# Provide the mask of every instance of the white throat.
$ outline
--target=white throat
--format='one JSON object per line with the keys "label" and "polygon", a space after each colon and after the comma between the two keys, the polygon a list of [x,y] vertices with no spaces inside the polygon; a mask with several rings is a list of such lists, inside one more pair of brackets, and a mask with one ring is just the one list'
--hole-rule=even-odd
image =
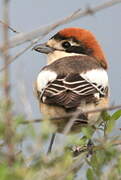
{"label": "white throat", "polygon": [[63,51],[54,51],[53,53],[49,53],[48,56],[47,63],[50,64],[55,61],[61,58],[69,56],[86,56],[84,54],[70,53]]}

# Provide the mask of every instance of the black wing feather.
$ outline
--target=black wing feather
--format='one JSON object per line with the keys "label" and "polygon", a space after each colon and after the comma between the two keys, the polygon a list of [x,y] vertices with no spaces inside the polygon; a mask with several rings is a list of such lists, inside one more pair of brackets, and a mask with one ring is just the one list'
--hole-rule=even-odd
{"label": "black wing feather", "polygon": [[47,87],[45,89],[42,95],[40,95],[41,99],[42,102],[45,103],[49,104],[62,106],[66,108],[75,108],[83,101],[87,101],[84,103],[89,103],[95,101],[96,101],[95,94],[95,93],[104,94],[104,89],[102,86],[98,87],[95,83],[91,83],[86,80],[78,74],[76,74],[70,73],[70,74],[61,78],[58,76],[53,82],[49,83]]}

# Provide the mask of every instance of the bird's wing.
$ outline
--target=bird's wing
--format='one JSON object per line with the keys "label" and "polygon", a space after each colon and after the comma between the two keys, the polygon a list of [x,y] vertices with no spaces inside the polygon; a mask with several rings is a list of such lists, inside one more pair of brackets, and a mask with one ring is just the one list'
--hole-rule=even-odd
{"label": "bird's wing", "polygon": [[[49,79],[45,81],[47,82],[43,89],[40,90],[42,91],[38,91],[38,96],[40,100],[44,103],[57,105],[62,106],[63,106],[66,108],[70,108],[77,107],[82,101],[86,101],[86,103],[96,101],[96,99],[102,96],[105,96],[105,89],[102,84],[98,84],[94,82],[92,82],[88,79],[82,75],[78,73],[77,74],[73,73],[72,73],[65,75],[59,75],[51,74],[54,72],[50,72],[50,75],[48,73],[48,78],[53,79],[49,81]],[[52,78],[49,77],[51,76]]]}

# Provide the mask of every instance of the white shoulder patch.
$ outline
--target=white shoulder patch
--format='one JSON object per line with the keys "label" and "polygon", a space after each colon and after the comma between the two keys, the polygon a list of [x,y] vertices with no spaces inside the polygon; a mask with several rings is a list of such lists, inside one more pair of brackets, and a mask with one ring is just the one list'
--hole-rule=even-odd
{"label": "white shoulder patch", "polygon": [[37,78],[37,90],[41,92],[42,90],[43,92],[44,87],[45,89],[49,81],[51,82],[55,80],[57,76],[57,75],[54,71],[44,70],[40,72]]}
{"label": "white shoulder patch", "polygon": [[92,83],[96,83],[98,85],[102,85],[104,87],[108,86],[108,76],[107,72],[103,69],[93,69],[95,70],[91,70],[85,73],[82,73],[80,74],[83,78]]}

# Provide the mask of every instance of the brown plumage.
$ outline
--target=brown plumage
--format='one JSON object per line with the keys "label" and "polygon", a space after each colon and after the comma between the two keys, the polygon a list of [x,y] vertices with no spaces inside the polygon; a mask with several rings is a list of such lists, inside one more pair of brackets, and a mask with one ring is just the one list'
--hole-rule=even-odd
{"label": "brown plumage", "polygon": [[[107,62],[103,52],[99,44],[92,33],[87,30],[78,28],[68,28],[60,31],[51,38],[46,44],[42,45],[37,45],[34,49],[39,52],[46,53],[48,56],[48,65],[41,70],[37,79],[36,86],[37,95],[40,105],[40,109],[44,116],[50,118],[66,116],[69,112],[74,112],[78,109],[88,111],[96,108],[107,107],[109,99],[108,96],[108,81],[106,72],[107,66]],[[93,126],[98,120],[100,115],[100,111],[96,113],[84,114],[79,116],[74,123],[71,130],[78,131],[83,126],[88,124]],[[58,131],[62,132],[65,126],[70,119],[65,119],[63,118],[59,120],[53,120],[52,122],[57,125]]]}
{"label": "brown plumage", "polygon": [[[102,68],[99,62],[94,59],[94,58],[86,56],[71,56],[73,57],[68,57],[62,58],[58,60],[43,68],[44,72],[49,70],[53,71],[57,73],[57,77],[54,81],[50,82],[48,82],[48,84],[44,91],[43,95],[40,94],[42,93],[38,91],[38,97],[41,97],[40,101],[42,100],[43,103],[52,105],[56,105],[64,107],[67,112],[70,108],[75,108],[75,109],[79,106],[81,101],[85,101],[85,103],[94,103],[98,102],[94,95],[100,91],[101,87],[101,85],[99,89],[95,83],[92,84],[87,81],[82,77],[80,75],[81,73],[85,73],[90,70],[95,69],[102,69]],[[108,90],[106,89],[108,88],[104,89],[100,92],[100,96],[104,97],[104,96],[108,95],[104,92]],[[43,97],[47,97],[46,98],[43,102]],[[68,68],[64,68],[67,67],[68,65]]]}

